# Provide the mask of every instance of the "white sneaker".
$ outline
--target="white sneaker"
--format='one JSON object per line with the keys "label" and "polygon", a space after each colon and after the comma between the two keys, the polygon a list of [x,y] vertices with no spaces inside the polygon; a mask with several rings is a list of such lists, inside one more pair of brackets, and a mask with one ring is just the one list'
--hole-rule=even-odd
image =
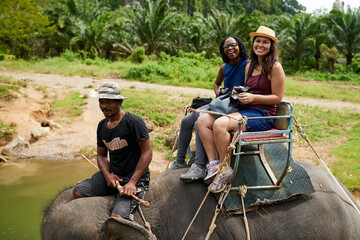
{"label": "white sneaker", "polygon": [[207,174],[205,178],[204,179],[204,183],[209,184],[213,181],[218,171],[216,167],[218,166],[219,162],[217,159],[216,161],[212,161],[208,164],[206,166],[207,170]]}
{"label": "white sneaker", "polygon": [[224,190],[227,184],[233,173],[233,169],[229,167],[227,169],[225,173],[220,173],[215,179],[212,185],[209,186],[208,190],[214,193],[216,193],[220,192]]}

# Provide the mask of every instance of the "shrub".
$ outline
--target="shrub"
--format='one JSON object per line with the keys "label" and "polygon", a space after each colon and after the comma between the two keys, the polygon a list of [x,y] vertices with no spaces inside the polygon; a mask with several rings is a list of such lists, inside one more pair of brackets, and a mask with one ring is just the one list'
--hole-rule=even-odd
{"label": "shrub", "polygon": [[129,58],[132,61],[130,62],[137,63],[142,63],[145,59],[145,48],[143,47],[137,47],[131,54]]}
{"label": "shrub", "polygon": [[12,140],[13,136],[16,132],[15,127],[16,125],[12,123],[12,124],[9,125],[5,124],[0,120],[0,146],[2,146],[6,144]]}
{"label": "shrub", "polygon": [[65,52],[62,53],[61,56],[62,57],[67,60],[71,62],[78,59],[82,59],[81,58],[79,53],[75,53],[70,50],[66,49]]}
{"label": "shrub", "polygon": [[360,53],[359,53],[355,54],[355,55],[352,60],[352,64],[351,65],[354,72],[359,73],[360,73]]}

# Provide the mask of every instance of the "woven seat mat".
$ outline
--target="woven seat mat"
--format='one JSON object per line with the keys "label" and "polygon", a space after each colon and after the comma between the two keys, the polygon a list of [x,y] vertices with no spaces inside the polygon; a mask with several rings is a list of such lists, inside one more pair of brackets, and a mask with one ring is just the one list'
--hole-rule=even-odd
{"label": "woven seat mat", "polygon": [[[267,204],[272,204],[287,200],[297,195],[313,193],[314,189],[308,174],[304,168],[292,159],[291,158],[288,171],[281,183],[279,189],[272,189],[260,190],[248,189],[244,199],[244,204],[246,209]],[[259,155],[245,155],[240,157],[239,165],[237,174],[232,184],[232,187],[236,187],[244,185],[249,186],[272,185],[272,184],[261,163]],[[282,144],[264,144],[264,152],[266,159],[278,179],[286,165],[286,163],[288,149]],[[237,211],[242,209],[241,196],[235,191],[231,191],[224,202],[225,211]],[[252,151],[257,150],[257,146],[243,146],[241,150],[244,151]],[[233,155],[232,163],[235,159]]]}

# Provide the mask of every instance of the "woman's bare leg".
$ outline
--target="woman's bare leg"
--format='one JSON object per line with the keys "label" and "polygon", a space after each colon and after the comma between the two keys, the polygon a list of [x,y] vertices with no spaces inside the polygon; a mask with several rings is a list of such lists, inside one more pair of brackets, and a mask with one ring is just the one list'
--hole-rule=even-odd
{"label": "woman's bare leg", "polygon": [[[236,120],[232,118],[241,119],[239,118],[241,117],[240,113],[232,113],[234,114],[229,114],[229,116],[234,117],[230,118],[225,116],[215,120],[214,125],[213,123],[214,141],[220,158],[220,162],[223,162],[226,154],[228,153],[227,147],[229,146],[231,141],[231,137],[230,132],[237,132],[238,130],[238,124],[237,120]],[[230,157],[228,160],[228,164],[230,165]]]}
{"label": "woman's bare leg", "polygon": [[213,129],[213,124],[215,120],[215,118],[210,114],[205,113],[199,117],[197,121],[197,125],[200,137],[205,150],[208,157],[209,162],[213,161],[218,159],[216,146],[215,143]]}

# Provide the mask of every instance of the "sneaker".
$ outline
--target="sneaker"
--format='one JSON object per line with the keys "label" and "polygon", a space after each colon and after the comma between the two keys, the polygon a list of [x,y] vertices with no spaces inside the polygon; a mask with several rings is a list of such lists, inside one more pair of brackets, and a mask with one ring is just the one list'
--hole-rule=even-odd
{"label": "sneaker", "polygon": [[175,170],[179,169],[186,168],[188,167],[186,163],[185,162],[183,163],[178,163],[176,160],[171,166],[169,170]]}
{"label": "sneaker", "polygon": [[194,163],[193,163],[190,168],[187,172],[188,173],[182,174],[179,179],[185,182],[190,182],[198,180],[202,180],[205,178],[206,174],[205,168],[197,165]]}
{"label": "sneaker", "polygon": [[204,179],[204,181],[206,184],[210,184],[214,179],[217,173],[217,168],[216,168],[219,163],[219,161],[217,160],[215,161],[210,162],[212,163],[207,164],[206,169],[207,167],[207,175]]}
{"label": "sneaker", "polygon": [[212,185],[209,186],[208,190],[214,193],[217,193],[222,191],[225,189],[226,185],[231,177],[233,173],[233,169],[228,167],[225,173],[220,173],[215,179]]}

